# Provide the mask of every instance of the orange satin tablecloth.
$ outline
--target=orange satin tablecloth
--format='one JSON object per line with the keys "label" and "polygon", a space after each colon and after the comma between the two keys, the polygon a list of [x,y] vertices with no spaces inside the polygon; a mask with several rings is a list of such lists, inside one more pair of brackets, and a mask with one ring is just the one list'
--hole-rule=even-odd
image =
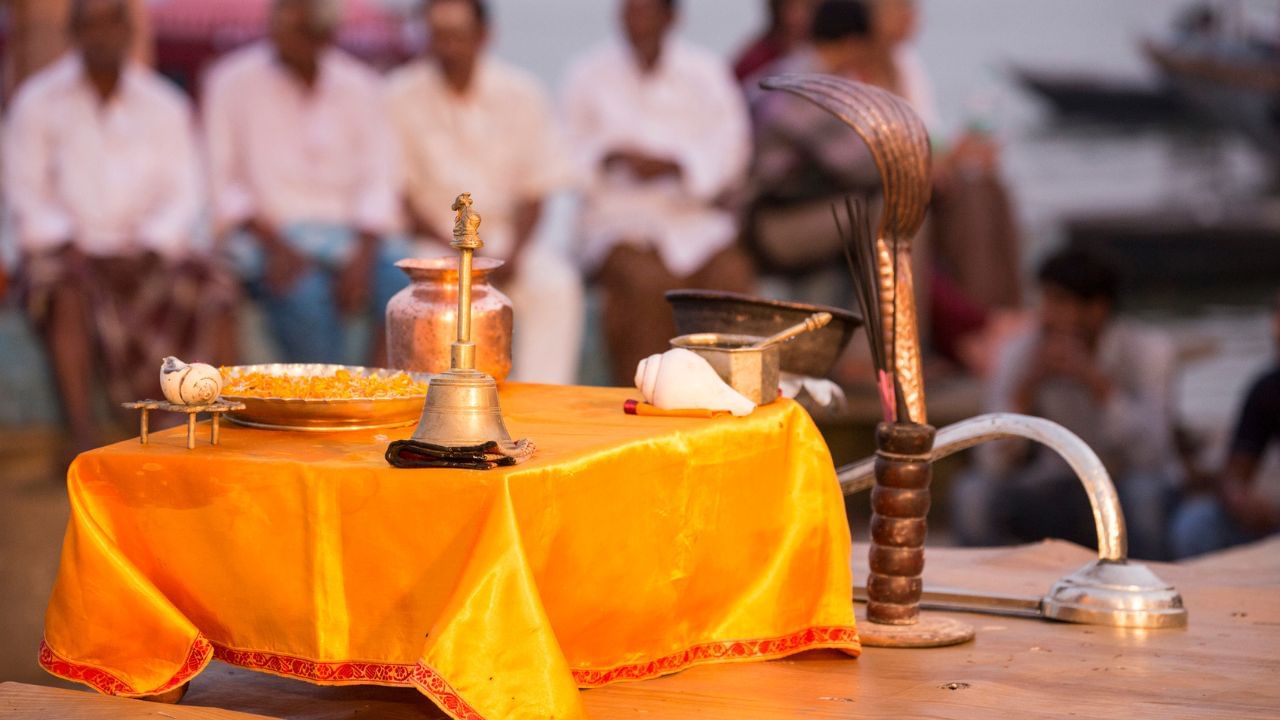
{"label": "orange satin tablecloth", "polygon": [[185,450],[182,428],[84,453],[67,475],[71,512],[39,660],[49,672],[120,696],[150,695],[178,686],[199,673],[213,656],[234,665],[324,684],[415,685],[454,718],[584,718],[577,689],[668,674],[698,663],[768,659],[820,646],[859,653],[852,608],[849,534],[829,452],[807,414],[790,400],[774,403],[745,418],[655,418],[624,415],[621,404],[635,391],[509,384],[501,395],[512,436],[533,438],[539,452],[525,465],[494,471],[392,469],[382,457],[389,440],[408,436],[413,429],[290,434],[224,426],[221,446]]}

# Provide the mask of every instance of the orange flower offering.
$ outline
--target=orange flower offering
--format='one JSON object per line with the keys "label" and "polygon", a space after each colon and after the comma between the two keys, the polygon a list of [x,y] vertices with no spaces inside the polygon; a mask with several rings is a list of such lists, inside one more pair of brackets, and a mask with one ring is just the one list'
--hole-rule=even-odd
{"label": "orange flower offering", "polygon": [[221,370],[224,382],[223,394],[230,396],[262,398],[284,398],[330,400],[394,398],[426,395],[429,383],[415,379],[403,371],[387,375],[366,374],[339,369],[331,375],[285,375],[254,371],[245,372],[223,366]]}

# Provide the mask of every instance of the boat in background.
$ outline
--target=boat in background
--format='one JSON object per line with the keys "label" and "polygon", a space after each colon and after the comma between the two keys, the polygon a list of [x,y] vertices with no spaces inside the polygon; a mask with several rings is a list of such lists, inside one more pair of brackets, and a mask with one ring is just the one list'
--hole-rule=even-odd
{"label": "boat in background", "polygon": [[1280,276],[1280,207],[1259,201],[1213,218],[1198,218],[1186,208],[1166,207],[1106,214],[1091,213],[1064,219],[1064,229],[1068,245],[1104,254],[1125,278],[1125,296],[1146,298],[1144,303],[1174,308],[1207,296],[1220,303],[1266,306],[1274,296]]}
{"label": "boat in background", "polygon": [[1057,114],[1071,118],[1129,125],[1192,124],[1197,118],[1177,92],[1166,82],[1123,78],[1091,73],[1055,71],[1018,66],[1011,66],[1008,72],[1019,85],[1046,102]]}
{"label": "boat in background", "polygon": [[1201,113],[1223,127],[1244,134],[1280,166],[1280,48],[1248,42],[1223,41],[1189,46],[1148,42],[1144,47],[1147,56],[1163,73],[1179,96]]}

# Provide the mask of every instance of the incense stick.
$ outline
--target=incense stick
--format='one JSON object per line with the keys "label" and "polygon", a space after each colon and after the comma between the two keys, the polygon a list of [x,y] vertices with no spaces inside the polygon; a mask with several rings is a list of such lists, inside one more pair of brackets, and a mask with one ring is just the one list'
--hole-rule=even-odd
{"label": "incense stick", "polygon": [[876,247],[866,203],[860,198],[845,197],[846,225],[841,222],[839,211],[833,203],[832,211],[838,232],[843,241],[843,251],[848,269],[854,282],[855,297],[864,317],[871,356],[876,369],[876,382],[884,418],[888,422],[894,422],[905,413],[902,404],[902,393],[891,370],[892,348],[887,347],[884,331],[884,321],[879,300],[879,276]]}

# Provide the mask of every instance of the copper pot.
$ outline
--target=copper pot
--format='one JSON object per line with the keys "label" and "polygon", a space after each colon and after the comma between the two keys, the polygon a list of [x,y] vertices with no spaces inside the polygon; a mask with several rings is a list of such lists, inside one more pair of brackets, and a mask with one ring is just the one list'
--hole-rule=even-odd
{"label": "copper pot", "polygon": [[[416,372],[441,373],[450,368],[450,348],[456,337],[456,322],[459,282],[457,257],[410,259],[399,261],[396,265],[410,277],[411,283],[388,302],[386,313],[388,360],[390,367]],[[472,340],[475,344],[477,369],[502,382],[511,371],[511,342],[513,323],[512,301],[489,283],[488,275],[503,264],[499,259],[475,258],[473,268],[472,301]]]}

